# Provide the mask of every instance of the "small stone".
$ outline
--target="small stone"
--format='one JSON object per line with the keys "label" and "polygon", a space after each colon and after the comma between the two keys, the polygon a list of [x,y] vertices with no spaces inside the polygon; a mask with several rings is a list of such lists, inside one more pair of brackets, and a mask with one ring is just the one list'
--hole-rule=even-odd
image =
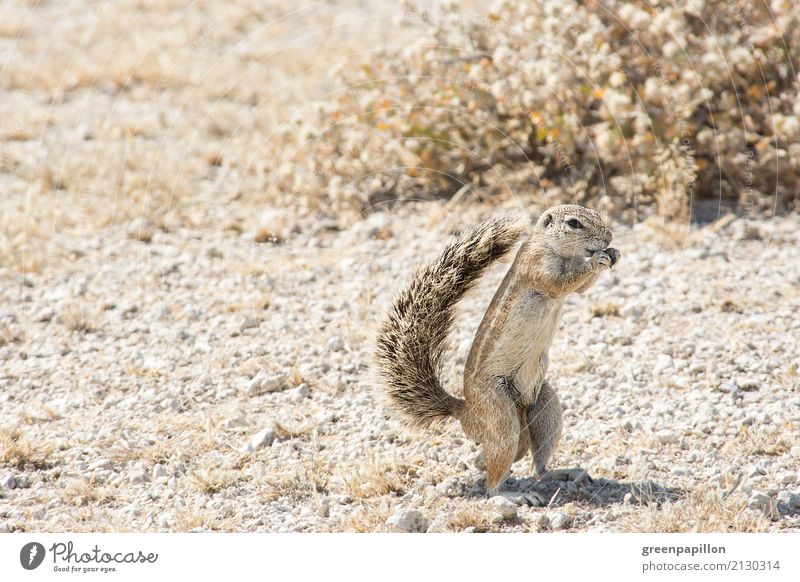
{"label": "small stone", "polygon": [[762,492],[755,491],[751,495],[748,501],[748,507],[751,509],[762,512],[767,517],[771,519],[776,516],[776,503],[770,496]]}
{"label": "small stone", "polygon": [[257,328],[259,327],[259,320],[254,317],[244,317],[241,321],[239,327],[239,331],[243,332],[248,329]]}
{"label": "small stone", "polygon": [[34,320],[37,322],[43,323],[51,321],[56,315],[54,309],[50,307],[45,307],[37,312],[35,316],[34,315]]}
{"label": "small stone", "polygon": [[673,368],[674,363],[672,357],[666,354],[660,354],[656,357],[656,361],[652,371],[655,373],[659,373],[667,370]]}
{"label": "small stone", "polygon": [[322,498],[319,502],[316,513],[319,517],[328,518],[330,511],[330,504],[327,498]]}
{"label": "small stone", "polygon": [[283,209],[275,208],[267,208],[261,212],[257,229],[254,235],[254,241],[258,243],[281,243],[286,237],[290,229],[289,219],[287,214]]}
{"label": "small stone", "polygon": [[494,512],[504,520],[508,520],[509,521],[517,519],[517,505],[505,497],[501,496],[493,496],[488,502]]}
{"label": "small stone", "polygon": [[148,479],[148,475],[144,468],[135,468],[131,473],[129,477],[129,482],[134,484],[138,484],[145,483]]}
{"label": "small stone", "polygon": [[777,501],[786,505],[789,509],[793,510],[800,507],[800,494],[794,493],[787,491],[781,491],[777,497]]}
{"label": "small stone", "polygon": [[161,514],[156,518],[156,526],[163,528],[167,528],[171,525],[173,521],[173,517],[170,512],[165,512]]}
{"label": "small stone", "polygon": [[14,530],[13,528],[8,522],[4,521],[5,522],[0,522],[0,534],[8,533],[12,533]]}
{"label": "small stone", "polygon": [[539,530],[546,530],[550,529],[550,519],[548,515],[544,513],[542,513],[536,518],[535,522]]}
{"label": "small stone", "polygon": [[162,464],[158,463],[153,466],[153,480],[163,479],[168,477],[168,473],[167,468]]}
{"label": "small stone", "polygon": [[311,397],[311,390],[307,383],[303,383],[293,390],[289,391],[289,399],[294,403],[298,403],[307,398]]}
{"label": "small stone", "polygon": [[549,518],[549,524],[551,529],[555,531],[563,530],[569,528],[572,522],[571,518],[567,515],[559,512],[560,513],[556,513]]}
{"label": "small stone", "polygon": [[669,430],[659,430],[656,434],[659,443],[663,445],[673,444],[678,441],[678,436],[673,432]]}
{"label": "small stone", "polygon": [[128,228],[128,236],[133,239],[143,242],[150,243],[156,231],[155,227],[151,221],[145,218],[136,218],[129,223]]}
{"label": "small stone", "polygon": [[334,352],[338,352],[344,350],[344,340],[340,337],[337,336],[332,338],[328,343],[328,349]]}
{"label": "small stone", "polygon": [[102,458],[92,462],[88,465],[88,469],[92,471],[103,470],[110,470],[113,466],[113,460],[106,458]]}
{"label": "small stone", "polygon": [[748,378],[736,378],[735,382],[739,390],[747,392],[753,391],[757,391],[759,388],[759,382],[752,378]]}
{"label": "small stone", "polygon": [[445,533],[449,531],[447,520],[443,515],[439,515],[432,521],[426,531],[428,533]]}
{"label": "small stone", "polygon": [[165,302],[157,302],[151,307],[150,312],[152,317],[158,320],[163,320],[169,318],[169,308]]}
{"label": "small stone", "polygon": [[275,431],[270,427],[259,432],[250,439],[240,450],[242,452],[251,453],[255,451],[272,445],[276,437]]}
{"label": "small stone", "polygon": [[242,415],[238,415],[227,419],[222,423],[222,427],[228,430],[247,426],[247,419]]}
{"label": "small stone", "polygon": [[394,533],[409,533],[422,532],[426,531],[429,524],[420,510],[406,509],[397,512],[390,516],[386,522],[387,531]]}
{"label": "small stone", "polygon": [[786,471],[779,474],[777,479],[778,483],[785,485],[790,485],[795,483],[797,476],[794,471]]}
{"label": "small stone", "polygon": [[245,392],[247,396],[256,396],[264,393],[277,391],[282,389],[288,384],[288,377],[284,374],[269,374],[259,373],[246,385]]}
{"label": "small stone", "polygon": [[7,490],[11,490],[17,487],[17,483],[16,479],[13,474],[9,473],[0,478],[0,487],[1,487]]}

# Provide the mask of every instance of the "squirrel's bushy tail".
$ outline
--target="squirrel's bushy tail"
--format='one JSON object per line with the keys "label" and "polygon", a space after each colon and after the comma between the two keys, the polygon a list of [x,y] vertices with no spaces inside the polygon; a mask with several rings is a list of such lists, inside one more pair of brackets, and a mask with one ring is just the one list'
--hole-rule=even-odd
{"label": "squirrel's bushy tail", "polygon": [[403,413],[411,424],[421,427],[427,427],[450,416],[458,416],[465,402],[446,393],[440,382],[441,358],[453,320],[455,306],[493,262],[507,253],[519,239],[525,228],[517,215],[506,215],[484,221],[466,230],[450,242],[438,258],[415,271],[408,286],[397,295],[377,338],[377,365],[392,401]]}

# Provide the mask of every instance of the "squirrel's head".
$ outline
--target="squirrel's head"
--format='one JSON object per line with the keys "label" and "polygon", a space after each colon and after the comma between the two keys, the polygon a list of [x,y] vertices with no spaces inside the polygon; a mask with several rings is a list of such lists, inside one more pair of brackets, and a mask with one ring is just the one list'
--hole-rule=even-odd
{"label": "squirrel's head", "polygon": [[607,249],[612,239],[612,235],[597,211],[573,204],[553,206],[546,210],[538,220],[535,229],[544,235],[544,239],[549,248],[565,259],[570,259],[580,256],[590,256],[595,252]]}

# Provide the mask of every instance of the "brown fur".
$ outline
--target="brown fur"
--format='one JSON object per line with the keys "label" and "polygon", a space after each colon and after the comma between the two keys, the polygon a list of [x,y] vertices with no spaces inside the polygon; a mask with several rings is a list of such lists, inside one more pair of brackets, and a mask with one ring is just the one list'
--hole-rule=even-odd
{"label": "brown fur", "polygon": [[414,275],[408,288],[398,296],[378,337],[378,363],[390,396],[415,425],[427,426],[450,415],[460,420],[466,435],[482,445],[486,464],[486,484],[489,491],[497,489],[507,475],[513,462],[531,451],[536,475],[546,477],[546,465],[561,435],[561,407],[555,392],[546,380],[549,347],[558,324],[564,299],[572,292],[584,292],[618,260],[619,252],[608,247],[612,235],[596,212],[576,205],[560,205],[547,210],[538,221],[531,236],[525,241],[487,309],[474,340],[464,371],[464,401],[450,396],[438,381],[443,346],[453,320],[452,308],[492,262],[507,252],[523,231],[519,223],[506,217],[481,223],[450,244],[438,259]]}

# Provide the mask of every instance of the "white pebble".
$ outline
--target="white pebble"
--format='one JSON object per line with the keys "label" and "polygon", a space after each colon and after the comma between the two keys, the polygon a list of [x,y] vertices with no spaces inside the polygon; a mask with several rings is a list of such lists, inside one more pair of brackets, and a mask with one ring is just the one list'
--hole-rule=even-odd
{"label": "white pebble", "polygon": [[664,445],[673,444],[678,441],[678,437],[673,431],[667,430],[660,430],[655,434],[660,444]]}
{"label": "white pebble", "polygon": [[422,532],[426,531],[429,524],[420,510],[406,509],[395,513],[387,519],[386,523],[387,531],[394,533],[407,533]]}
{"label": "white pebble", "polygon": [[293,390],[289,392],[289,398],[293,403],[298,403],[307,398],[311,397],[311,391],[308,384],[303,383]]}
{"label": "white pebble", "polygon": [[155,480],[164,478],[168,477],[168,473],[166,467],[162,464],[158,463],[153,466],[153,479]]}
{"label": "white pebble", "polygon": [[276,434],[273,428],[266,428],[254,435],[240,450],[243,452],[251,453],[262,448],[270,446],[276,438]]}
{"label": "white pebble", "polygon": [[493,496],[488,502],[494,512],[500,516],[504,520],[517,520],[517,505],[505,497],[501,496]]}
{"label": "white pebble", "polygon": [[549,519],[549,525],[551,529],[555,531],[567,529],[570,527],[572,521],[570,517],[563,513],[559,512],[552,515]]}
{"label": "white pebble", "polygon": [[771,519],[776,515],[776,503],[770,496],[762,492],[757,491],[752,493],[748,501],[748,507],[751,509],[762,512],[767,517]]}

